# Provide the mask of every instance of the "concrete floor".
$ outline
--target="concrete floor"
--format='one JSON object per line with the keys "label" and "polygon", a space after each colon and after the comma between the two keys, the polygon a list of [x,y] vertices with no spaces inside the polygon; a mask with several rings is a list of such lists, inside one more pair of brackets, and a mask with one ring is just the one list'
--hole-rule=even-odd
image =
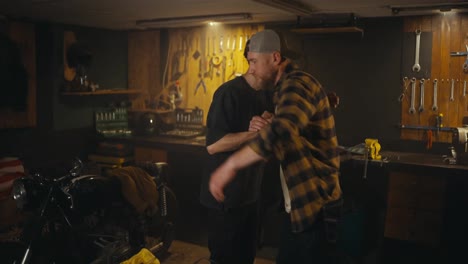
{"label": "concrete floor", "polygon": [[[209,264],[209,252],[207,247],[202,246],[195,244],[178,240],[175,240],[172,244],[169,250],[169,254],[168,254],[160,259],[161,264]],[[258,256],[255,261],[255,264],[274,264],[275,250],[267,248],[263,248],[257,255]]]}

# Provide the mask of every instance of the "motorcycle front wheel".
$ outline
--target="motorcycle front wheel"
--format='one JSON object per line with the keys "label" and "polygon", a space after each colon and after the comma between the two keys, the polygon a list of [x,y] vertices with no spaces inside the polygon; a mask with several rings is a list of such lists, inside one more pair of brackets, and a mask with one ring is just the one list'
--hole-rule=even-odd
{"label": "motorcycle front wheel", "polygon": [[145,237],[146,247],[154,254],[158,257],[161,257],[165,255],[169,249],[175,237],[176,220],[178,213],[178,206],[176,197],[173,191],[168,186],[163,186],[158,190],[160,195],[159,204],[159,212],[154,216],[149,218],[145,232]]}
{"label": "motorcycle front wheel", "polygon": [[26,246],[21,243],[12,241],[4,241],[0,242],[0,255],[2,259],[1,261],[2,263],[11,264],[17,264],[21,263],[21,261],[26,249]]}

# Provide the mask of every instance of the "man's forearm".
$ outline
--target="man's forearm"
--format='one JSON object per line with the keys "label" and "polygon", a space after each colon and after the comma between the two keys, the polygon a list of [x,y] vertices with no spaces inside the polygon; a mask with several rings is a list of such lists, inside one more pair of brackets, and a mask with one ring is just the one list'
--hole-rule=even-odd
{"label": "man's forearm", "polygon": [[231,133],[227,134],[223,137],[214,143],[208,146],[207,145],[207,149],[208,153],[212,155],[217,153],[231,151],[238,149],[245,143],[250,140],[256,137],[258,133],[257,132],[253,132],[247,131],[248,132]]}
{"label": "man's forearm", "polygon": [[248,146],[246,145],[232,155],[220,166],[212,173],[209,183],[209,189],[214,198],[219,202],[223,202],[225,198],[224,193],[224,189],[227,184],[233,180],[236,176],[236,172],[248,166],[257,162],[265,159]]}
{"label": "man's forearm", "polygon": [[260,161],[266,161],[266,159],[254,151],[250,146],[246,145],[239,150],[237,151],[226,160],[226,165],[231,167],[233,170],[238,171],[248,166]]}

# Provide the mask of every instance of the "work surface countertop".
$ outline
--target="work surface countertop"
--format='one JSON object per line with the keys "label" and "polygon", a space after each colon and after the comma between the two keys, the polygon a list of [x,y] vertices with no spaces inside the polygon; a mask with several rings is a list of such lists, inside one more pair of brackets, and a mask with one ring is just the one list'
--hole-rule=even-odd
{"label": "work surface countertop", "polygon": [[[382,160],[369,160],[370,164],[408,165],[422,167],[429,167],[445,169],[468,170],[468,166],[455,164],[456,165],[451,165],[445,162],[444,163],[444,158],[440,155],[421,153],[400,152],[394,151],[381,151],[380,154],[382,156]],[[344,158],[347,159],[351,158],[351,159],[364,162],[364,158],[363,155],[353,155],[350,157]]]}
{"label": "work surface countertop", "polygon": [[205,147],[205,136],[190,137],[186,138],[181,137],[161,136],[149,136],[141,137],[135,136],[131,138],[136,142],[143,141],[156,143],[165,144],[187,145],[191,146],[200,147]]}
{"label": "work surface countertop", "polygon": [[[435,168],[461,170],[468,171],[468,165],[451,165],[445,162],[443,157],[440,155],[421,153],[402,152],[394,151],[381,151],[382,160],[369,160],[370,164],[382,165],[387,164],[391,166],[396,165],[403,165],[421,167],[430,167]],[[137,145],[151,147],[157,147],[175,150],[180,149],[189,150],[205,150],[205,136],[200,136],[188,138],[184,138],[164,136],[134,136],[122,139],[127,140]],[[363,155],[346,155],[342,155],[342,162],[350,159],[361,162],[365,162]]]}
{"label": "work surface countertop", "polygon": [[198,150],[205,150],[205,136],[200,136],[184,138],[182,137],[160,136],[155,135],[153,136],[136,136],[116,138],[115,139],[132,143],[139,146],[153,147],[158,148],[171,149]]}

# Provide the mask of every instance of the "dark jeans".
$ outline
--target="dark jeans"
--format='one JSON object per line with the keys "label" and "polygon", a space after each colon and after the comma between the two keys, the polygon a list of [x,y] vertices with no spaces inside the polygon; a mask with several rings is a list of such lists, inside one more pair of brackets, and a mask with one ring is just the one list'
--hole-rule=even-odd
{"label": "dark jeans", "polygon": [[256,251],[258,220],[258,204],[255,203],[244,206],[225,210],[208,209],[208,217],[209,221],[208,234],[208,245],[211,255],[210,259],[212,263],[221,264],[250,264],[254,262]]}
{"label": "dark jeans", "polygon": [[276,264],[298,264],[305,263],[303,264],[322,263],[327,263],[327,254],[325,248],[327,243],[325,237],[323,219],[322,217],[318,217],[316,223],[304,231],[299,233],[293,233],[291,230],[291,224],[290,215],[284,212],[284,219],[280,238],[280,242]]}

